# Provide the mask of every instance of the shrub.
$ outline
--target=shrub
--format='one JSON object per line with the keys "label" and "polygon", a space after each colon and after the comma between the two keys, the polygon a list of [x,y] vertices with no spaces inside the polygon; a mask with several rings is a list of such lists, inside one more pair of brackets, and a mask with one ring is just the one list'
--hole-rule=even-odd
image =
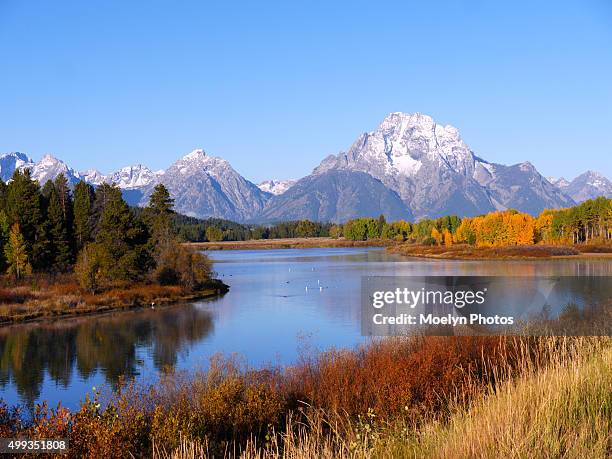
{"label": "shrub", "polygon": [[172,241],[166,245],[161,252],[153,276],[155,281],[163,285],[180,285],[188,289],[193,290],[201,287],[209,281],[211,276],[211,263],[207,256],[190,248]]}

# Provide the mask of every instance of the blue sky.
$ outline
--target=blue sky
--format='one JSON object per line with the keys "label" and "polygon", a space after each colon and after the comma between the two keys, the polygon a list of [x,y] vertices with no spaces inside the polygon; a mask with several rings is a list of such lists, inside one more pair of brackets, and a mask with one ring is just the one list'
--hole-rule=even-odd
{"label": "blue sky", "polygon": [[454,125],[477,154],[493,162],[514,163],[529,159],[543,174],[572,177],[589,168],[612,174],[612,2],[601,0],[534,2],[511,1],[363,2],[213,2],[38,1],[0,0],[0,151],[24,151],[36,159],[49,151],[79,170],[94,167],[106,172],[140,161],[154,169],[164,168],[196,146],[229,160],[238,171],[250,179],[300,177],[310,172],[324,156],[347,148],[361,131],[373,130],[389,111],[425,112],[441,123]]}

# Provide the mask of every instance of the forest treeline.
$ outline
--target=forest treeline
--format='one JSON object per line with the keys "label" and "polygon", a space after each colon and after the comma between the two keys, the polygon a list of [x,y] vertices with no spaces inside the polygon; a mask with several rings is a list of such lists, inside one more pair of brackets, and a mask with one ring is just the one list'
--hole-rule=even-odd
{"label": "forest treeline", "polygon": [[174,218],[179,235],[183,240],[191,242],[243,241],[250,240],[307,237],[342,237],[351,240],[385,239],[429,245],[449,245],[461,243],[484,247],[539,244],[565,245],[596,241],[604,242],[612,239],[612,200],[601,197],[567,209],[546,209],[536,217],[514,210],[497,211],[474,217],[445,216],[435,219],[424,219],[415,223],[403,220],[387,222],[383,215],[377,218],[359,218],[350,220],[343,224],[320,223],[306,220],[283,222],[267,226],[241,224],[226,220],[212,218],[204,220],[176,214]]}
{"label": "forest treeline", "polygon": [[250,240],[319,237],[328,237],[332,224],[302,220],[279,222],[268,226],[240,224],[232,221],[217,218],[201,219],[175,214],[174,221],[179,237],[188,242],[246,241]]}
{"label": "forest treeline", "polygon": [[121,283],[154,282],[164,285],[181,285],[193,289],[210,278],[210,264],[206,257],[180,245],[184,241],[237,241],[261,239],[328,237],[355,240],[382,239],[431,245],[449,245],[461,243],[484,247],[540,244],[571,244],[609,241],[612,237],[612,200],[601,197],[567,209],[545,210],[536,217],[513,210],[497,211],[474,217],[447,216],[436,219],[424,219],[415,223],[401,220],[388,223],[384,217],[352,219],[343,224],[320,223],[307,220],[281,222],[269,226],[240,224],[222,219],[203,220],[178,214],[173,211],[173,201],[167,189],[161,184],[156,187],[147,206],[141,209],[130,208],[124,200],[120,188],[105,183],[95,188],[82,181],[71,188],[63,174],[41,186],[26,171],[16,170],[7,184],[0,181],[0,271],[19,278],[38,272],[74,272],[83,288],[94,293]]}
{"label": "forest treeline", "polygon": [[447,216],[436,219],[424,219],[416,223],[405,221],[386,222],[383,216],[377,218],[362,218],[350,220],[342,225],[332,225],[328,231],[332,237],[344,237],[351,240],[384,239],[392,239],[402,242],[406,241],[428,245],[451,245],[455,243],[463,243],[483,247],[542,244],[562,245],[597,242],[609,242],[612,238],[612,200],[602,197],[566,209],[546,209],[536,217],[514,210],[496,211],[480,216],[460,218],[456,216]]}
{"label": "forest treeline", "polygon": [[54,181],[47,181],[42,188],[31,176],[29,171],[16,170],[7,184],[0,181],[0,269],[18,279],[36,272],[45,273],[75,273],[82,288],[93,293],[119,285],[127,285],[137,282],[154,282],[163,285],[179,285],[194,290],[209,280],[211,267],[207,257],[181,245],[173,221],[173,200],[164,185],[156,185],[147,207],[138,211],[129,207],[117,186],[104,183],[95,188],[81,180],[72,190],[65,176],[61,173]]}

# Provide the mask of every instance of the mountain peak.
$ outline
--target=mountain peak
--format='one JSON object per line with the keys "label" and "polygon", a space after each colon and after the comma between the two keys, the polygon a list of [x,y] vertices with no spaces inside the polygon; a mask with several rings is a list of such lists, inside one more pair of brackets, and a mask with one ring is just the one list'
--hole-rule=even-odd
{"label": "mountain peak", "polygon": [[52,155],[48,153],[45,153],[38,164],[41,166],[45,166],[64,165],[65,167],[65,163],[59,159]]}
{"label": "mountain peak", "polygon": [[27,162],[33,162],[29,156],[23,153],[19,152],[10,152],[0,155],[0,159],[11,158],[22,161]]}
{"label": "mountain peak", "polygon": [[136,165],[126,166],[114,173],[110,177],[110,181],[123,189],[131,189],[146,186],[152,183],[156,180],[155,174],[147,167],[137,163]]}
{"label": "mountain peak", "polygon": [[599,196],[612,197],[612,182],[602,174],[596,171],[588,170],[575,178],[568,184],[565,190],[576,202],[582,202],[589,199],[593,199],[599,197]]}
{"label": "mountain peak", "polygon": [[579,177],[586,177],[599,179],[604,178],[606,177],[602,174],[596,171],[591,170],[587,170],[587,171],[580,175]]}
{"label": "mountain peak", "polygon": [[202,159],[206,157],[206,152],[202,149],[195,149],[181,158],[184,160],[195,160]]}

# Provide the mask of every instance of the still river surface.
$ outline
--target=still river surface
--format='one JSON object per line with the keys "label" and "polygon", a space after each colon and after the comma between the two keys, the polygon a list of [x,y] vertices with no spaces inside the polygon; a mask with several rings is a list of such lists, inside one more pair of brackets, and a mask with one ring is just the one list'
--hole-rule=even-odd
{"label": "still river surface", "polygon": [[348,249],[301,249],[221,251],[209,252],[218,276],[231,286],[231,292],[217,299],[167,307],[61,320],[56,322],[13,326],[0,329],[0,397],[10,404],[30,405],[45,400],[53,407],[58,403],[74,408],[94,386],[111,388],[122,376],[152,383],[160,372],[169,367],[184,370],[205,368],[211,356],[217,353],[228,355],[236,353],[250,366],[292,364],[301,352],[353,346],[370,339],[361,335],[360,318],[361,276],[487,275],[504,276],[554,275],[559,276],[612,276],[612,260],[564,259],[549,261],[453,261],[410,259],[386,253],[383,249],[352,248]]}

